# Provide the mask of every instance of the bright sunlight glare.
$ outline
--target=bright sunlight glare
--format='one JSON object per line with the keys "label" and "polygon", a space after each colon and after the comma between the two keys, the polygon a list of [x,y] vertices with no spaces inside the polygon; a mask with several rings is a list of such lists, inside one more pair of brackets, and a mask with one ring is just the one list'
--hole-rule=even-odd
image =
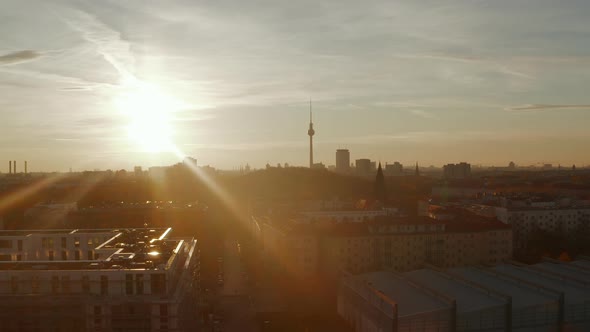
{"label": "bright sunlight glare", "polygon": [[172,125],[173,114],[182,107],[182,103],[161,91],[158,87],[142,82],[134,82],[116,101],[116,107],[122,114],[128,118],[127,133],[128,137],[137,144],[143,151],[152,153],[165,152],[173,152],[175,148],[172,138],[174,134],[174,129]]}

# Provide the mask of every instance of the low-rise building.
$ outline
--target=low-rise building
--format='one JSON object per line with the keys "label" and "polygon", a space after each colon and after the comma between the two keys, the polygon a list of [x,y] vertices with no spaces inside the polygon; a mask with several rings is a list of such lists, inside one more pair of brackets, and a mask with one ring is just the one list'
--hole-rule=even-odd
{"label": "low-rise building", "polygon": [[587,282],[590,264],[587,260],[568,263],[547,262],[529,266],[505,263],[491,267],[469,267],[446,269],[427,268],[399,274],[385,271],[353,275],[346,272],[341,279],[338,295],[338,313],[357,331],[549,331],[587,331],[590,327],[590,286]]}

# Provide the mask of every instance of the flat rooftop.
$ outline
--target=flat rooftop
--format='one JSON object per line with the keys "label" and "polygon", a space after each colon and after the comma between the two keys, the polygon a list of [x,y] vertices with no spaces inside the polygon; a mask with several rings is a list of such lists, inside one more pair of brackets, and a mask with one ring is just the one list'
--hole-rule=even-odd
{"label": "flat rooftop", "polygon": [[571,264],[577,267],[590,270],[590,260],[577,260],[570,263]]}
{"label": "flat rooftop", "polygon": [[517,278],[526,280],[533,283],[564,293],[566,304],[582,303],[590,299],[590,288],[579,283],[565,278],[560,278],[554,275],[549,274],[523,266],[519,266],[508,264],[502,264],[494,267],[493,270],[504,273]]}
{"label": "flat rooftop", "polygon": [[456,300],[457,308],[457,313],[466,313],[504,305],[507,302],[502,297],[491,295],[467,283],[440,272],[429,269],[422,269],[404,273],[403,275],[414,281],[448,295]]}
{"label": "flat rooftop", "polygon": [[512,302],[513,308],[520,308],[545,304],[548,302],[558,300],[559,294],[540,290],[533,285],[530,285],[512,278],[504,276],[493,271],[471,267],[458,268],[450,269],[449,272],[457,275],[470,281],[512,297]]}
{"label": "flat rooftop", "polygon": [[91,230],[62,230],[48,233],[44,231],[27,231],[22,234],[63,234],[69,236],[74,236],[78,234],[109,233],[113,234],[106,241],[95,247],[94,252],[99,257],[95,259],[79,260],[29,260],[0,262],[0,270],[94,270],[151,269],[166,269],[175,256],[179,251],[183,241],[166,239],[172,228],[138,228],[136,229],[113,229]]}
{"label": "flat rooftop", "polygon": [[578,267],[574,265],[564,263],[544,262],[532,266],[540,268],[549,272],[559,274],[571,278],[586,282],[586,283],[590,284],[590,269],[588,270]]}
{"label": "flat rooftop", "polygon": [[374,288],[378,290],[397,303],[398,307],[398,316],[401,317],[419,314],[421,313],[450,308],[450,304],[441,299],[434,296],[416,287],[406,279],[400,276],[390,272],[372,272],[356,276],[355,277],[368,283]]}

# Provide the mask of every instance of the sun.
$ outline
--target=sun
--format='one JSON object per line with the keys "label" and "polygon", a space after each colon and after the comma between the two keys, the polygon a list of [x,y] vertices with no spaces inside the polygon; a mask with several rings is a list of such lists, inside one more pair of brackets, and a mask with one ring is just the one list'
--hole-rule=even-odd
{"label": "sun", "polygon": [[172,139],[174,134],[174,130],[172,124],[173,114],[181,107],[178,101],[164,93],[158,88],[152,85],[141,82],[142,83],[136,83],[131,87],[126,89],[116,100],[116,106],[121,113],[127,118],[128,123],[126,128],[128,137],[137,144],[143,151],[152,153],[163,152],[171,152],[175,151],[175,146]]}

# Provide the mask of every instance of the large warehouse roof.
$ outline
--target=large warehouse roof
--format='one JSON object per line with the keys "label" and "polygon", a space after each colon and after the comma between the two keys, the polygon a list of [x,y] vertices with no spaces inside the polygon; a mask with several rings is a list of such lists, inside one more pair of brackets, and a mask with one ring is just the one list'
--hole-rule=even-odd
{"label": "large warehouse roof", "polygon": [[547,262],[536,264],[532,266],[534,267],[539,268],[550,273],[554,273],[590,284],[590,270],[586,270],[573,266],[570,264],[559,263]]}
{"label": "large warehouse roof", "polygon": [[442,299],[432,295],[425,291],[413,285],[407,280],[391,272],[370,272],[356,277],[364,280],[376,289],[395,301],[398,306],[398,316],[400,317],[449,308],[450,304]]}
{"label": "large warehouse roof", "polygon": [[590,288],[574,280],[566,278],[561,278],[555,274],[545,273],[541,270],[537,270],[533,268],[508,264],[501,264],[503,265],[498,265],[493,268],[496,271],[504,273],[517,278],[523,279],[536,284],[564,293],[566,303],[580,303],[590,299]]}
{"label": "large warehouse roof", "polygon": [[418,270],[404,273],[410,280],[414,280],[421,284],[425,285],[436,290],[453,297],[456,300],[458,312],[470,312],[503,305],[507,302],[505,299],[499,296],[488,293],[481,289],[453,277],[447,274],[433,270],[427,269]]}
{"label": "large warehouse roof", "polygon": [[490,270],[472,267],[467,267],[463,268],[456,268],[449,271],[449,272],[468,280],[512,297],[512,304],[514,308],[526,307],[545,304],[548,302],[558,300],[559,296],[559,292],[544,291],[533,285],[521,280],[517,280]]}

